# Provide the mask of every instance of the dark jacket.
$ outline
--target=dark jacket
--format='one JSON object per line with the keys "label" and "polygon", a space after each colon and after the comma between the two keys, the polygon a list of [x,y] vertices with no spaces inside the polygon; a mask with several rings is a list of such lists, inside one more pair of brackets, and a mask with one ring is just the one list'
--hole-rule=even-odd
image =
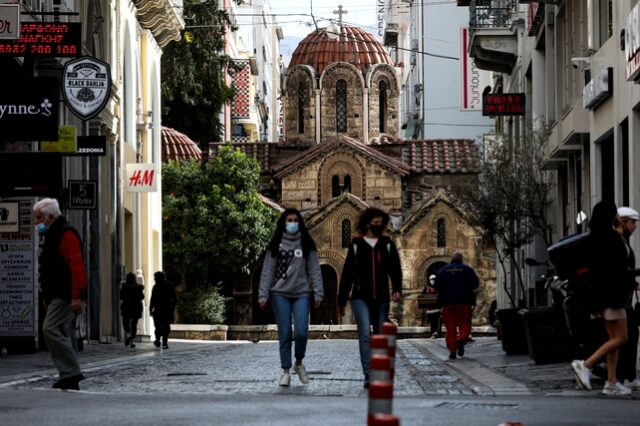
{"label": "dark jacket", "polygon": [[157,282],[156,283],[153,288],[150,303],[150,311],[156,322],[160,319],[167,321],[172,321],[173,317],[173,313],[176,305],[176,295],[174,287],[172,284],[165,280]]}
{"label": "dark jacket", "polygon": [[589,271],[588,280],[589,304],[590,312],[600,312],[606,308],[624,308],[628,295],[635,283],[629,279],[629,273],[627,267],[627,253],[624,241],[619,233],[612,229],[602,232],[589,234],[589,250],[587,263]]}
{"label": "dark jacket", "polygon": [[54,299],[62,299],[70,302],[72,291],[72,277],[70,268],[60,252],[60,247],[63,236],[66,232],[70,231],[81,241],[80,237],[75,229],[63,216],[59,216],[51,225],[46,233],[42,251],[40,257],[40,281],[44,299],[46,303],[50,303]]}
{"label": "dark jacket", "polygon": [[340,307],[346,306],[348,299],[362,299],[370,303],[375,300],[380,301],[390,301],[389,278],[392,285],[392,292],[402,292],[402,273],[399,255],[396,246],[389,237],[381,236],[373,248],[361,237],[354,237],[348,251],[341,277],[339,287],[338,303]]}
{"label": "dark jacket", "polygon": [[142,317],[143,306],[142,301],[144,298],[144,286],[137,284],[128,284],[124,282],[121,287],[120,291],[121,307],[120,305],[122,317],[134,318],[138,319]]}
{"label": "dark jacket", "polygon": [[479,285],[479,280],[474,270],[469,266],[462,263],[451,263],[441,268],[436,276],[435,286],[438,293],[438,301],[440,306],[455,304],[475,305],[476,299],[475,291]]}

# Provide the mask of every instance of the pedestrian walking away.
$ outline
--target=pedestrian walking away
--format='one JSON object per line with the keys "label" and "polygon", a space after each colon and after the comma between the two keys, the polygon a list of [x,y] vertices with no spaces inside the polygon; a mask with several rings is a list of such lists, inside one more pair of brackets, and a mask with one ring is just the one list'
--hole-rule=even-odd
{"label": "pedestrian walking away", "polygon": [[[436,303],[436,306],[428,308],[424,310],[425,316],[430,326],[430,338],[434,339],[442,336],[441,308]],[[435,288],[435,281],[437,275],[433,274],[429,276],[428,280],[423,289],[422,294],[429,294],[437,296],[437,292]]]}
{"label": "pedestrian walking away", "polygon": [[51,198],[44,198],[33,206],[34,217],[37,233],[45,238],[40,257],[40,281],[46,313],[43,325],[43,333],[53,361],[59,373],[59,380],[53,384],[53,388],[79,390],[79,382],[84,379],[79,366],[75,325],[77,316],[83,312],[86,299],[87,281],[81,239],[75,228],[62,216],[58,201]]}
{"label": "pedestrian walking away", "polygon": [[137,328],[138,322],[142,315],[144,294],[144,287],[137,283],[137,279],[135,274],[130,272],[126,276],[126,280],[122,284],[120,291],[120,296],[121,304],[120,308],[125,332],[125,346],[130,346],[135,349],[135,340],[137,333]]}
{"label": "pedestrian walking away", "polygon": [[162,342],[163,349],[168,349],[168,337],[171,330],[170,325],[173,321],[174,312],[176,304],[176,294],[173,284],[167,281],[163,272],[158,271],[154,273],[155,284],[152,290],[150,305],[150,312],[154,319],[155,331],[155,335],[154,346],[159,347]]}
{"label": "pedestrian walking away", "polygon": [[[357,233],[350,243],[340,279],[338,301],[341,317],[345,316],[345,308],[349,299],[351,303],[351,308],[357,324],[360,357],[364,376],[364,387],[369,387],[369,364],[371,355],[370,342],[373,328],[373,334],[379,334],[383,323],[389,320],[390,299],[398,303],[402,293],[402,272],[399,254],[395,244],[384,232],[390,220],[388,213],[376,208],[368,208],[361,214],[356,229]],[[391,280],[391,289],[388,287]]]}
{"label": "pedestrian walking away", "polygon": [[623,236],[627,253],[627,268],[628,290],[624,308],[627,316],[627,330],[628,340],[620,349],[617,370],[617,377],[618,381],[631,390],[636,390],[640,389],[640,381],[637,377],[637,348],[639,335],[638,326],[638,319],[633,308],[633,295],[638,289],[638,284],[636,281],[636,264],[635,255],[630,243],[630,238],[636,230],[637,224],[636,224],[640,217],[637,211],[628,207],[618,207],[619,224],[616,230]]}
{"label": "pedestrian walking away", "polygon": [[589,276],[584,284],[586,304],[592,318],[603,322],[609,339],[585,360],[573,360],[571,365],[579,385],[586,389],[591,390],[591,370],[600,359],[606,357],[607,369],[607,380],[602,391],[605,395],[628,395],[632,391],[618,382],[616,372],[620,347],[627,341],[627,321],[624,307],[629,289],[629,283],[627,267],[627,251],[624,241],[615,229],[619,220],[615,204],[608,201],[601,201],[594,206],[589,224],[589,249],[587,261]]}
{"label": "pedestrian walking away", "polygon": [[302,384],[306,384],[310,381],[303,362],[305,357],[308,338],[310,304],[312,299],[316,308],[320,306],[324,296],[323,282],[316,245],[309,233],[300,212],[295,209],[289,208],[282,213],[277,222],[274,234],[267,247],[260,279],[258,299],[259,305],[262,310],[266,309],[267,302],[270,302],[276,318],[282,374],[279,382],[280,386],[289,386],[291,382],[290,371],[292,365],[291,348],[293,340],[295,361],[293,368]]}
{"label": "pedestrian walking away", "polygon": [[473,268],[463,263],[463,254],[457,251],[451,258],[451,262],[440,269],[436,276],[435,286],[438,293],[439,303],[442,308],[442,315],[446,330],[446,343],[449,353],[449,359],[465,356],[465,346],[470,337],[472,309],[476,302],[476,290],[479,285],[479,280]]}

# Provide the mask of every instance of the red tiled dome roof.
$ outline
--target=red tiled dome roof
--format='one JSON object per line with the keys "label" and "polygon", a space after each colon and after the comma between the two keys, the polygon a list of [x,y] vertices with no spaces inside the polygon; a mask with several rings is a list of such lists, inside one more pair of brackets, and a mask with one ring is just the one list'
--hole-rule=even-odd
{"label": "red tiled dome roof", "polygon": [[202,159],[202,153],[197,144],[184,134],[174,129],[162,126],[161,130],[162,152],[162,162],[173,161],[183,161],[193,159]]}
{"label": "red tiled dome roof", "polygon": [[381,43],[376,40],[373,35],[357,27],[342,25],[340,29],[340,37],[332,40],[327,33],[327,28],[319,29],[310,34],[300,42],[292,55],[289,66],[301,65],[311,65],[319,75],[329,64],[337,62],[344,62],[352,64],[364,73],[373,65],[382,63],[393,66],[393,62]]}

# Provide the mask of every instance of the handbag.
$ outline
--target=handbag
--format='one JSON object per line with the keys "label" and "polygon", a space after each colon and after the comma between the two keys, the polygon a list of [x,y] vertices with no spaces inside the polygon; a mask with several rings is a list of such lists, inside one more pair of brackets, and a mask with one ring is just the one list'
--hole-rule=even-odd
{"label": "handbag", "polygon": [[418,297],[418,307],[421,309],[434,309],[438,308],[438,294],[419,294]]}

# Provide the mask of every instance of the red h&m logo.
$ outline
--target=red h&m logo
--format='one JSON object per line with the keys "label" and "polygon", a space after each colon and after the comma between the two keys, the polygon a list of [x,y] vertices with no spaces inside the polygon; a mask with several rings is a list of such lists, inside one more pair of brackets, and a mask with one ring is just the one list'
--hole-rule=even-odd
{"label": "red h&m logo", "polygon": [[126,174],[127,180],[125,185],[128,192],[153,192],[157,190],[157,179],[156,181],[157,172],[154,164],[127,164],[126,169]]}

